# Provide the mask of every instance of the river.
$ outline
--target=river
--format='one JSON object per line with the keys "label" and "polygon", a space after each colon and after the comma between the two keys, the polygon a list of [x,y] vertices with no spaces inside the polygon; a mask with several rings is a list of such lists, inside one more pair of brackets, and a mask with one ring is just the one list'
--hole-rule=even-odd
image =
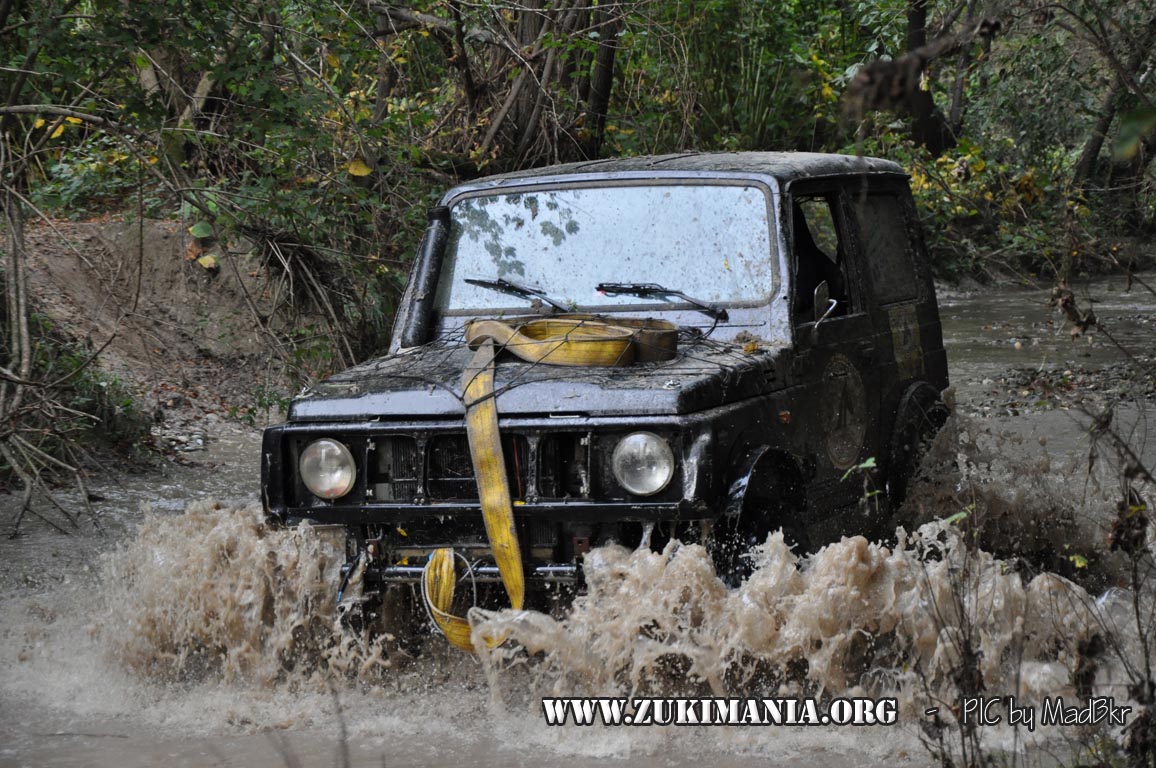
{"label": "river", "polygon": [[[961,625],[960,617],[930,616],[961,592],[984,656],[976,663],[989,693],[1018,694],[1027,702],[1072,692],[1071,675],[1090,621],[1116,621],[1127,646],[1127,593],[1117,588],[1127,569],[1101,546],[1118,492],[1110,446],[1102,440],[1091,477],[1088,472],[1090,419],[1134,381],[1121,347],[1153,364],[1156,298],[1113,277],[1076,287],[1078,301],[1093,308],[1115,341],[1096,333],[1073,340],[1063,317],[1047,306],[1049,290],[941,291],[940,302],[958,414],[939,449],[943,469],[912,496],[928,520],[965,512],[977,523],[984,550],[967,552],[950,526],[927,527],[922,543],[900,551],[851,540],[832,546],[798,569],[794,555],[772,541],[748,584],[729,592],[711,577],[703,553],[691,547],[663,554],[603,550],[592,569],[592,599],[582,600],[566,623],[495,616],[490,619],[533,651],[529,655],[495,652],[480,661],[430,642],[421,658],[387,661],[372,648],[324,647],[325,621],[315,617],[329,601],[335,554],[323,538],[270,533],[256,514],[259,432],[225,422],[210,423],[207,450],[187,454],[189,463],[92,484],[104,530],[66,537],[31,523],[24,538],[0,541],[0,768],[12,766],[596,765],[609,759],[643,766],[931,764],[936,734],[921,686],[940,687],[958,663],[944,638]],[[649,691],[648,695],[711,695],[710,681],[748,691],[802,657],[810,659],[809,683],[784,679],[784,693],[882,695],[901,685],[899,723],[873,727],[549,727],[542,720],[540,697]],[[1151,382],[1116,409],[1112,425],[1149,467],[1156,465],[1156,399]],[[1059,732],[981,728],[984,748],[1046,762],[1066,760]],[[1125,701],[1120,665],[1106,658],[1095,673],[1096,690]],[[321,660],[362,669],[334,684],[316,670]],[[227,651],[201,659],[186,639],[195,634]],[[0,519],[10,519],[13,499],[3,499]],[[740,661],[761,653],[765,666]]]}

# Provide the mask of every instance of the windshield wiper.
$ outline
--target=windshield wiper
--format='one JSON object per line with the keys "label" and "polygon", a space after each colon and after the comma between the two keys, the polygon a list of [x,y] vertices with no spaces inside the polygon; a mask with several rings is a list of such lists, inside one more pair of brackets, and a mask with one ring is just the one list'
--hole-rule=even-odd
{"label": "windshield wiper", "polygon": [[680,291],[669,289],[655,283],[601,283],[596,286],[596,290],[609,295],[627,294],[641,298],[667,296],[675,296],[692,305],[717,321],[726,322],[730,319],[725,308],[693,298]]}
{"label": "windshield wiper", "polygon": [[546,303],[563,313],[568,313],[571,309],[549,298],[542,290],[526,287],[502,278],[492,279],[465,278],[465,283],[478,286],[504,293],[530,299],[536,299]]}

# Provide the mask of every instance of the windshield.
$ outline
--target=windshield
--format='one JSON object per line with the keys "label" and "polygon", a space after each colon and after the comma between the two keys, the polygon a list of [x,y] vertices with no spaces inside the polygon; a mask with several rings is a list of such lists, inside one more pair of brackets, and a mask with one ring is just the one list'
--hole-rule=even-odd
{"label": "windshield", "polygon": [[564,306],[609,309],[656,302],[664,299],[603,295],[595,286],[605,282],[658,283],[702,301],[720,304],[756,304],[766,301],[773,287],[767,192],[757,185],[715,185],[682,183],[642,186],[607,186],[540,190],[464,198],[452,207],[450,235],[442,265],[435,305],[440,311],[451,313],[526,306],[530,301],[465,281],[469,279],[503,279],[541,291]]}

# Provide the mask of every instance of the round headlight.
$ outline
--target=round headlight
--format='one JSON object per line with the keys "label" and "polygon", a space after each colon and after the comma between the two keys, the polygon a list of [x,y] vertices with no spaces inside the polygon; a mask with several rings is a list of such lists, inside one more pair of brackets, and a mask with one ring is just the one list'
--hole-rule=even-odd
{"label": "round headlight", "polygon": [[674,472],[674,456],[666,441],[653,433],[647,432],[637,432],[624,437],[615,448],[612,459],[612,468],[617,481],[631,494],[646,496],[659,492],[670,482]]}
{"label": "round headlight", "polygon": [[356,466],[352,454],[344,444],[332,439],[320,439],[309,444],[300,456],[299,467],[303,482],[312,494],[323,499],[334,499],[342,497],[352,489],[356,478]]}

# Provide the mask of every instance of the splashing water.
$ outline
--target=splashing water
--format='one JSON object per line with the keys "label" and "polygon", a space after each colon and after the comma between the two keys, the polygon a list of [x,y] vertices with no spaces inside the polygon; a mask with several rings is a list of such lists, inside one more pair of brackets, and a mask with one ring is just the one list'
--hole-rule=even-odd
{"label": "splashing water", "polygon": [[147,678],[168,682],[217,677],[227,682],[248,681],[261,684],[317,682],[327,670],[373,679],[390,666],[385,645],[388,635],[366,640],[341,631],[335,623],[335,589],[345,549],[322,537],[308,524],[284,530],[268,527],[259,507],[225,508],[213,503],[197,502],[178,517],[150,515],[132,541],[104,558],[101,576],[107,618],[98,626],[116,660]]}
{"label": "splashing water", "polygon": [[[710,557],[703,547],[672,542],[661,552],[609,546],[594,550],[585,559],[588,589],[561,621],[533,611],[472,611],[479,634],[504,634],[511,642],[483,651],[482,663],[492,687],[499,692],[514,682],[524,695],[901,695],[910,712],[931,701],[953,702],[966,675],[975,679],[973,690],[1032,698],[1062,693],[1081,660],[1079,648],[1105,625],[1095,603],[1080,586],[1048,572],[1029,579],[988,553],[967,548],[957,528],[940,522],[926,524],[891,549],[860,537],[846,538],[804,558],[791,552],[778,532],[753,552],[754,572],[739,588],[730,590],[715,576]],[[177,517],[151,517],[132,541],[105,558],[102,580],[107,615],[93,628],[117,661],[138,675],[166,683],[216,679],[232,684],[285,685],[320,684],[334,675],[380,682],[392,663],[383,638],[367,644],[340,631],[333,620],[335,584],[343,553],[308,526],[285,530],[267,528],[257,508],[224,508],[199,502]],[[505,678],[521,667],[526,676]]]}
{"label": "splashing water", "polygon": [[[924,708],[939,707],[948,727],[960,694],[1014,695],[1024,703],[1076,693],[1078,681],[1123,700],[1121,658],[1139,658],[1129,593],[1111,589],[1096,599],[1064,576],[992,554],[997,549],[1015,550],[1028,535],[1043,541],[1077,535],[1091,514],[1056,478],[1071,473],[1035,457],[1018,467],[1001,452],[1001,438],[955,424],[935,451],[954,468],[913,492],[912,503],[941,514],[972,505],[963,526],[931,520],[909,533],[899,530],[893,547],[850,536],[805,557],[791,551],[777,532],[753,552],[753,573],[734,590],[715,577],[710,555],[700,546],[672,542],[661,552],[609,546],[590,551],[585,560],[587,590],[561,619],[529,611],[471,611],[476,634],[507,636],[508,643],[480,650],[479,660],[445,649],[440,638],[431,638],[419,659],[407,658],[388,635],[369,640],[343,632],[333,618],[343,547],[307,525],[291,529],[270,528],[257,508],[194,503],[181,515],[150,514],[130,540],[101,558],[98,581],[71,621],[31,606],[18,621],[7,607],[5,637],[17,639],[0,659],[3,687],[35,691],[52,666],[65,663],[48,698],[67,702],[71,685],[120,693],[119,711],[139,713],[164,700],[158,719],[197,720],[206,728],[300,727],[331,708],[329,686],[363,705],[357,718],[346,712],[352,734],[429,728],[433,742],[463,730],[461,718],[491,717],[514,742],[585,755],[661,752],[672,736],[618,731],[597,743],[541,726],[541,696],[896,696],[906,723],[920,723]],[[689,736],[679,749],[742,748],[757,736],[723,729],[700,744]],[[113,662],[98,672],[78,670],[99,658]],[[100,711],[97,693],[84,694],[82,704]],[[1116,572],[1105,565],[1100,581],[1112,581]],[[816,737],[800,736],[804,751]]]}
{"label": "splashing water", "polygon": [[[924,526],[893,551],[860,537],[846,538],[807,557],[792,555],[778,532],[754,552],[756,571],[737,589],[728,591],[714,576],[709,556],[701,546],[670,543],[662,553],[606,546],[587,558],[588,595],[578,599],[569,615],[562,621],[523,611],[474,612],[479,635],[505,632],[516,642],[483,652],[492,683],[500,684],[501,671],[521,662],[525,655],[541,656],[532,682],[539,695],[705,695],[906,695],[910,709],[931,699],[953,702],[963,673],[974,675],[988,693],[1034,697],[1055,692],[1035,690],[1035,681],[1067,680],[1080,659],[1076,648],[1100,627],[1093,604],[1082,588],[1055,574],[1041,574],[1028,581],[986,553],[968,551],[957,530],[938,522]],[[1037,665],[1029,679],[1016,674],[1024,661]]]}

